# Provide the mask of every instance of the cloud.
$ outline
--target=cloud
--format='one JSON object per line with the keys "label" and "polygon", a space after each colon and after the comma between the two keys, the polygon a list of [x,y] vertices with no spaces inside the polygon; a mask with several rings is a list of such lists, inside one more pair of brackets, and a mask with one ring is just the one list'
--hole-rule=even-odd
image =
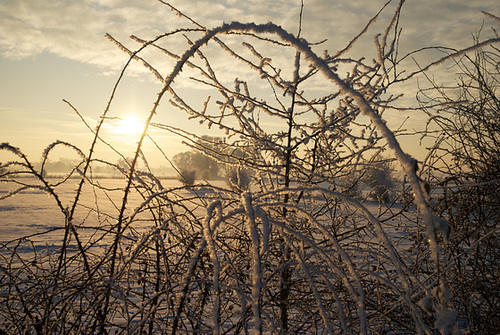
{"label": "cloud", "polygon": [[7,0],[0,3],[0,16],[2,20],[2,33],[0,39],[0,49],[3,56],[10,58],[18,58],[35,57],[44,52],[79,61],[100,66],[114,68],[123,64],[124,55],[117,48],[104,38],[105,33],[110,33],[121,39],[128,39],[128,35],[132,33],[144,33],[150,37],[159,32],[154,25],[160,18],[159,9],[141,2],[141,8],[133,1],[116,2],[112,1],[75,1],[69,0],[47,1],[19,1]]}
{"label": "cloud", "polygon": [[[0,17],[2,21],[0,37],[0,52],[2,56],[12,58],[34,57],[44,52],[110,69],[119,69],[127,57],[103,37],[106,32],[133,48],[139,47],[127,37],[132,33],[146,39],[181,26],[190,26],[188,22],[173,15],[167,7],[156,1],[112,0],[55,0],[39,1],[3,0],[0,4]],[[497,7],[497,0],[484,0],[479,3],[471,1],[467,2],[422,0],[405,4],[402,17],[403,36],[401,44],[405,51],[429,45],[450,45],[456,47],[465,47],[471,43],[470,34],[478,29],[485,18],[479,11],[484,10],[494,12]],[[305,1],[303,28],[303,36],[314,42],[327,38],[328,42],[322,47],[334,51],[343,48],[351,38],[357,34],[368,21],[384,4],[387,0],[338,1],[322,0]],[[227,0],[212,1],[184,0],[171,2],[188,15],[207,27],[211,27],[233,20],[262,23],[272,21],[293,32],[298,30],[299,1],[278,0],[271,2],[263,0],[249,0],[245,1]],[[389,5],[385,19],[389,16],[397,3]]]}

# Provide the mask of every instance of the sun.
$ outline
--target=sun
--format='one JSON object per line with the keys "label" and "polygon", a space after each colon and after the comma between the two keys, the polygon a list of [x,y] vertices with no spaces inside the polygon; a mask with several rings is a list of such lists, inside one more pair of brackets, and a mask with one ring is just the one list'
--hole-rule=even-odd
{"label": "sun", "polygon": [[120,119],[116,129],[116,132],[120,134],[127,135],[138,135],[143,131],[144,127],[144,122],[139,118],[136,115],[130,114]]}

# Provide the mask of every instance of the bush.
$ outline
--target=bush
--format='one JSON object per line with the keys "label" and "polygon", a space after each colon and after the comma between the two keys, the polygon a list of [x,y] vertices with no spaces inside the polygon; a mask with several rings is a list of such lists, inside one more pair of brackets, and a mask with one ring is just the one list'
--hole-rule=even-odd
{"label": "bush", "polygon": [[476,50],[474,54],[457,60],[455,66],[460,73],[456,86],[444,88],[434,82],[430,89],[422,92],[421,101],[427,98],[426,104],[441,107],[427,107],[427,111],[433,116],[432,120],[441,130],[429,158],[436,162],[428,167],[428,172],[443,189],[435,204],[436,211],[447,217],[452,229],[451,240],[447,247],[448,253],[448,269],[445,274],[449,280],[453,303],[457,311],[461,323],[466,325],[472,334],[491,334],[500,332],[500,315],[494,311],[500,310],[500,283],[496,278],[500,278],[500,246],[498,226],[500,218],[500,129],[498,121],[500,117],[500,101],[499,97],[500,81],[500,51],[494,47],[485,47]]}
{"label": "bush", "polygon": [[[134,52],[109,36],[133,60],[139,60],[162,84],[136,149],[127,165],[125,181],[118,187],[108,187],[93,179],[92,166],[103,161],[94,157],[103,124],[109,120],[107,108],[94,131],[94,141],[87,155],[72,144],[56,141],[43,152],[43,162],[62,145],[82,156],[82,166],[74,167],[65,178],[51,182],[38,172],[21,150],[4,142],[0,147],[16,158],[8,167],[33,178],[25,181],[9,177],[11,189],[2,199],[8,199],[28,190],[49,194],[60,214],[51,216],[48,229],[1,244],[0,320],[9,333],[148,333],[259,333],[358,333],[363,334],[446,333],[455,326],[455,312],[447,294],[449,270],[441,264],[445,254],[435,234],[437,223],[445,221],[430,210],[416,173],[416,161],[401,149],[397,137],[383,119],[382,109],[391,114],[396,94],[390,94],[394,84],[411,78],[398,71],[397,46],[400,35],[398,22],[401,6],[397,7],[385,29],[376,35],[373,54],[354,59],[348,53],[367,29],[336,54],[314,52],[316,44],[287,32],[275,24],[231,23],[207,30],[165,2],[189,24],[148,41],[133,37],[140,47]],[[146,165],[139,170],[138,161],[147,162],[142,146],[150,126],[178,135],[216,163],[239,165],[231,178],[238,190],[212,185],[194,185],[193,170],[179,171],[185,186],[164,187]],[[359,178],[345,178],[348,172],[362,170],[387,146],[407,175],[418,211],[406,212],[393,207],[381,214],[345,193],[355,190]],[[150,122],[166,98],[176,108],[188,114],[191,119],[210,128],[215,126],[226,133],[226,141],[216,143],[217,151],[193,133],[164,124]],[[175,63],[165,78],[159,71],[168,61],[154,67],[145,50],[162,50],[162,55]],[[74,173],[80,175],[74,196],[68,198],[60,190]],[[194,87],[183,97],[175,84],[185,80]],[[208,96],[202,106],[193,92],[196,85]],[[252,190],[244,190],[248,180],[245,170],[252,173]],[[177,50],[178,43],[168,43],[178,37],[188,43]],[[394,219],[405,222],[402,231],[396,232]],[[39,238],[61,242],[55,245],[41,245]],[[387,185],[387,179],[376,184]],[[199,188],[205,192],[190,192]]]}
{"label": "bush", "polygon": [[189,186],[193,186],[196,180],[197,171],[193,170],[179,169],[178,172],[178,180],[182,182],[184,185]]}

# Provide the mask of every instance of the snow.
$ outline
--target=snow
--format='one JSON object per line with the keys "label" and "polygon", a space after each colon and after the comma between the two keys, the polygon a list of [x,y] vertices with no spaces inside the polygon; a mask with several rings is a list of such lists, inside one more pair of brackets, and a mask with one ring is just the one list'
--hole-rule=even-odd
{"label": "snow", "polygon": [[[247,308],[252,311],[248,326],[258,333],[264,328],[272,327],[272,317],[262,303],[273,277],[267,271],[272,261],[278,233],[292,250],[293,264],[297,265],[297,275],[306,281],[326,331],[333,332],[335,328],[347,330],[352,311],[348,312],[344,301],[346,294],[352,298],[360,322],[359,329],[361,333],[368,333],[370,320],[367,314],[365,276],[371,277],[394,292],[399,292],[402,303],[418,314],[418,305],[426,312],[430,311],[429,300],[415,301],[413,284],[426,292],[425,286],[409,271],[405,262],[399,259],[411,254],[413,245],[411,233],[417,229],[414,225],[417,210],[409,208],[405,214],[410,220],[405,222],[399,214],[403,209],[403,204],[394,204],[385,210],[385,206],[375,202],[361,202],[336,192],[314,188],[302,190],[309,194],[305,203],[326,201],[318,193],[341,199],[343,204],[339,209],[349,214],[355,227],[348,227],[348,221],[343,229],[359,231],[347,238],[332,232],[331,222],[311,215],[308,208],[271,200],[275,195],[300,190],[290,189],[259,194],[244,191],[237,202],[220,195],[225,186],[220,181],[218,186],[200,186],[189,189],[182,187],[176,179],[151,182],[160,188],[146,196],[134,191],[129,196],[123,239],[124,264],[130,264],[130,284],[122,285],[119,271],[116,278],[103,280],[112,288],[114,301],[121,301],[122,310],[114,322],[137,329],[140,323],[137,319],[143,313],[152,313],[150,307],[153,301],[170,301],[176,312],[171,318],[175,328],[186,320],[194,283],[198,281],[197,269],[209,259],[211,264],[210,295],[206,303],[212,305],[205,324],[214,333],[222,333],[228,326],[226,319],[227,297],[234,295],[234,303],[240,311],[239,319],[245,316]],[[0,201],[0,264],[4,267],[15,268],[26,262],[36,262],[41,265],[49,258],[59,253],[65,233],[65,216],[60,207],[36,179],[20,178],[27,186],[17,193],[18,185],[10,182],[0,183],[0,196],[6,197]],[[113,234],[108,234],[116,224],[125,182],[117,179],[98,179],[93,182],[98,188],[86,183],[73,221],[85,250],[91,255],[106,254],[113,242]],[[140,262],[136,262],[150,253],[156,241],[161,241],[165,249],[181,243],[193,245],[175,253],[185,253],[185,260],[179,259],[176,267],[187,261],[178,274],[181,279],[164,298],[167,291],[148,288],[148,300],[142,300],[139,294],[151,281]],[[196,215],[191,227],[177,221],[177,212],[172,212],[156,224],[147,208],[156,208],[156,200],[170,198],[176,204],[185,203],[191,215]],[[249,253],[236,256],[228,253],[227,247],[228,239],[240,239],[236,222],[241,222],[248,237]],[[277,221],[269,216],[276,208],[286,208],[296,216],[307,220],[312,228],[298,229],[293,221]],[[64,207],[71,205],[79,181],[70,179],[54,188]],[[438,314],[436,326],[443,330],[452,325],[453,315],[451,311],[432,305]],[[246,258],[248,282],[242,282],[229,274]],[[72,239],[67,247],[67,256],[77,255],[80,249]],[[325,292],[332,296],[335,305],[327,306],[323,300]],[[422,330],[426,329],[419,317],[415,316],[415,324]],[[338,323],[331,323],[332,313],[338,316]],[[319,244],[326,240],[331,247],[327,248]],[[331,255],[342,258],[341,264],[334,260]],[[200,230],[194,226],[197,219],[201,222]],[[342,283],[342,290],[335,281],[336,276]],[[105,265],[99,272],[106,275]],[[437,289],[432,299],[438,299]],[[174,241],[172,234],[180,234]],[[56,184],[54,180],[49,179],[49,184]],[[326,273],[322,267],[330,268]]]}

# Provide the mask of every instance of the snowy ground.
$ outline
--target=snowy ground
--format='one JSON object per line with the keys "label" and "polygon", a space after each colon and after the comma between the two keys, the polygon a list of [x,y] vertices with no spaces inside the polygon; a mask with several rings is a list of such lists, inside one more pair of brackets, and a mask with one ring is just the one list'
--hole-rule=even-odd
{"label": "snowy ground", "polygon": [[[65,218],[54,197],[37,188],[29,188],[7,198],[0,200],[0,246],[17,246],[17,252],[31,252],[33,245],[28,245],[24,248],[22,238],[29,237],[30,241],[34,243],[36,250],[56,248],[63,239],[65,223]],[[95,182],[103,189],[92,187],[86,184],[79,201],[79,205],[76,209],[74,224],[84,227],[78,231],[84,232],[86,227],[94,227],[115,224],[122,201],[125,180],[119,179],[97,179]],[[74,199],[79,179],[71,179],[56,187],[55,190],[64,208],[70,210]],[[144,199],[136,192],[132,192],[128,200],[127,213],[131,213],[134,209],[142,203]],[[20,185],[13,183],[0,183],[0,197],[4,197],[18,189]],[[182,184],[174,179],[160,180],[164,188],[177,188]],[[136,221],[135,230],[149,229],[148,218],[143,217],[143,227],[137,225],[141,220]],[[25,184],[34,185],[41,185],[34,178],[18,179]],[[179,191],[184,196],[190,196],[189,191]],[[48,178],[49,182],[56,183],[57,180]],[[83,234],[82,239],[92,238]],[[106,241],[102,241],[101,247],[105,246]],[[89,233],[93,233],[94,229],[88,229]],[[222,184],[221,180],[215,184]]]}
{"label": "snowy ground", "polygon": [[[44,255],[55,253],[60,249],[65,233],[65,218],[53,197],[36,187],[25,190],[11,197],[0,200],[0,266],[11,266],[23,261],[31,261],[35,259],[43,259]],[[74,224],[79,234],[80,239],[88,253],[97,253],[101,250],[109,250],[114,234],[106,234],[116,223],[122,200],[125,180],[113,179],[98,179],[94,181],[101,187],[96,188],[86,184],[79,205],[76,209]],[[408,238],[409,225],[405,217],[415,218],[414,209],[403,211],[402,204],[394,204],[388,208],[375,202],[364,201],[364,205],[375,216],[380,218],[385,233],[402,256],[407,252],[411,252],[412,240]],[[358,236],[353,238],[354,244],[350,246],[350,236],[344,239],[345,250],[350,256],[353,262],[373,273],[378,273],[377,264],[373,263],[370,252],[364,253],[356,243],[360,241],[359,235],[364,234],[364,246],[372,246],[376,254],[379,242],[371,227],[364,232],[360,232]],[[196,198],[193,202],[186,202],[201,220],[204,217],[207,205],[218,195],[208,188],[199,188],[196,194],[185,189],[179,189],[169,193],[170,200]],[[131,237],[131,241],[140,241],[142,233],[149,231],[155,226],[149,212],[143,211],[133,221],[133,226],[125,230],[124,239]],[[55,190],[63,207],[69,210],[74,198],[78,180],[73,178],[56,187]],[[133,192],[128,201],[127,216],[131,215],[136,207],[145,201],[138,192]],[[12,183],[0,183],[0,197],[4,197],[20,186]],[[181,185],[177,180],[161,180],[164,189],[176,189]],[[395,270],[390,264],[385,264],[382,273],[391,277]],[[68,246],[68,255],[79,251],[73,240]],[[117,319],[120,324],[127,324],[138,321],[131,316],[129,322],[123,317]],[[25,184],[38,185],[35,179],[17,179]],[[136,283],[128,288],[132,291],[143,292],[141,286]],[[140,295],[126,298],[134,304],[141,300]],[[215,184],[220,187],[225,187],[224,181],[216,181]],[[134,310],[138,313],[141,308],[129,307]],[[220,234],[227,234],[223,229]],[[57,182],[49,178],[49,182]],[[367,224],[365,219],[361,224]],[[354,220],[354,225],[359,224]]]}
{"label": "snowy ground", "polygon": [[[22,191],[13,196],[0,200],[0,245],[30,236],[30,240],[34,242],[41,248],[55,246],[61,241],[64,235],[64,216],[53,197],[40,189],[33,188]],[[85,187],[75,215],[75,222],[80,222],[83,226],[95,227],[99,221],[108,221],[111,225],[117,216],[121,203],[125,181],[118,179],[97,179],[97,183],[108,191],[100,191],[90,187]],[[63,205],[69,209],[74,200],[75,192],[78,185],[78,178],[66,182],[55,189]],[[392,217],[402,209],[402,204],[396,204],[388,208],[384,205],[365,200],[364,205],[376,216],[382,220]],[[403,231],[407,223],[403,221],[404,217],[396,214],[396,217],[388,220],[383,224],[391,238],[400,243],[404,242],[400,239],[405,235]],[[19,185],[12,183],[0,183],[0,197],[4,197],[19,188]],[[137,192],[133,192],[128,201],[129,213],[144,201]],[[174,179],[161,180],[163,188],[175,188],[181,186],[180,182]],[[26,183],[36,185],[36,180],[32,179],[20,180]],[[226,184],[222,181],[216,181],[214,185],[222,187]],[[181,191],[185,197],[190,195],[187,191]],[[203,190],[197,193],[204,196]],[[145,229],[149,228],[144,220]]]}

